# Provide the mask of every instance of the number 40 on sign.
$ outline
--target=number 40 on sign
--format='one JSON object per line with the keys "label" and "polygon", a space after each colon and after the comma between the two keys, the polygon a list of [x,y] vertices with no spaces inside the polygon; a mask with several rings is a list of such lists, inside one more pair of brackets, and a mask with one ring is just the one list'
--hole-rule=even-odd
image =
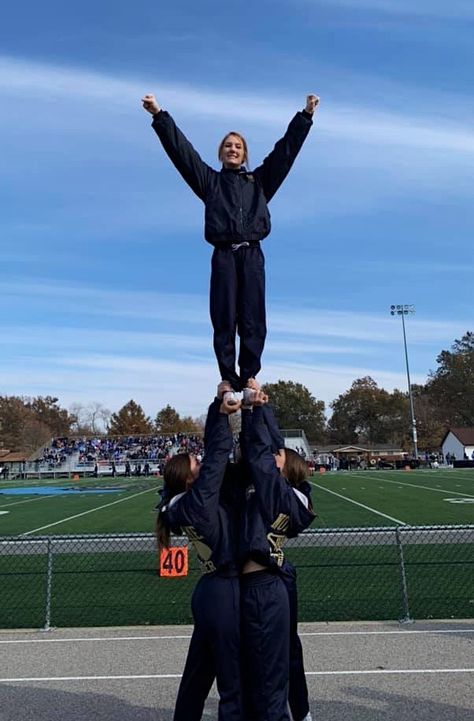
{"label": "number 40 on sign", "polygon": [[170,547],[168,548],[162,549],[159,561],[159,575],[162,577],[176,577],[187,576],[188,572],[188,547]]}

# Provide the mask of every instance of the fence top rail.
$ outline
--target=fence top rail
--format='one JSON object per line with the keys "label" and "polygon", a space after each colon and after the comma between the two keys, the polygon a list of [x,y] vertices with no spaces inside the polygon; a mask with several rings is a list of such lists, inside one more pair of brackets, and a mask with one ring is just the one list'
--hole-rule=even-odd
{"label": "fence top rail", "polygon": [[442,525],[413,525],[403,524],[405,525],[366,527],[345,527],[329,528],[307,529],[303,531],[303,535],[325,534],[338,533],[369,533],[392,532],[398,531],[403,533],[408,532],[412,533],[418,531],[451,531],[474,530],[474,524],[470,524],[454,525],[450,524]]}
{"label": "fence top rail", "polygon": [[[431,531],[436,532],[447,531],[451,532],[474,531],[474,524],[465,524],[463,525],[437,525],[415,526],[410,525],[398,526],[356,527],[324,528],[320,529],[307,529],[299,536],[306,536],[340,534],[352,535],[390,533],[411,533]],[[53,541],[77,541],[81,540],[110,539],[125,540],[154,538],[155,534],[151,532],[136,532],[134,533],[82,534],[64,534],[29,536],[28,538],[12,535],[0,536],[0,543],[33,543]]]}

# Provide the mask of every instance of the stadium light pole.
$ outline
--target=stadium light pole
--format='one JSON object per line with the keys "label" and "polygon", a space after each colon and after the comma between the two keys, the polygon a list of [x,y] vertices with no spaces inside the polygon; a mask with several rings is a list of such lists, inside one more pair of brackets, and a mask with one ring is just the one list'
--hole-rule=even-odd
{"label": "stadium light pole", "polygon": [[417,433],[417,427],[416,423],[411,385],[406,336],[405,323],[404,319],[405,315],[411,314],[415,313],[414,305],[408,305],[398,304],[390,306],[390,312],[392,316],[397,315],[401,317],[403,333],[404,347],[409,397],[410,405],[411,418],[414,453],[414,458],[418,460]]}

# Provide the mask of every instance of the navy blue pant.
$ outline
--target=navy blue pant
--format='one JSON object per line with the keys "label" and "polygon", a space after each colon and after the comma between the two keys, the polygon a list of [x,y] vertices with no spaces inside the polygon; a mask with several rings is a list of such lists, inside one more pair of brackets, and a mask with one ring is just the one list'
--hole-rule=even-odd
{"label": "navy blue pant", "polygon": [[174,713],[173,721],[200,721],[207,696],[215,677],[220,698],[218,717],[219,721],[241,721],[243,716],[240,668],[240,627],[239,578],[233,577],[211,576],[202,576],[194,590],[192,600],[192,609],[195,625],[179,690]]}
{"label": "navy blue pant", "polygon": [[[265,283],[264,257],[258,242],[245,246],[233,251],[230,246],[216,247],[213,252],[210,288],[210,314],[214,332],[214,350],[222,379],[230,382],[234,390],[238,391],[244,388],[249,378],[256,376],[260,369],[266,334]],[[236,373],[236,331],[240,336],[240,345],[238,363],[240,373]]]}
{"label": "navy blue pant", "polygon": [[288,706],[289,650],[289,602],[287,590],[280,576],[263,570],[241,576],[242,660],[242,673],[245,717],[245,721],[289,721]]}
{"label": "navy blue pant", "polygon": [[295,721],[300,721],[304,719],[309,712],[309,697],[304,668],[303,653],[301,641],[298,635],[297,625],[298,617],[298,604],[296,574],[296,568],[286,560],[281,570],[281,576],[286,587],[289,599],[290,628],[289,675],[289,691],[288,700],[292,716]]}

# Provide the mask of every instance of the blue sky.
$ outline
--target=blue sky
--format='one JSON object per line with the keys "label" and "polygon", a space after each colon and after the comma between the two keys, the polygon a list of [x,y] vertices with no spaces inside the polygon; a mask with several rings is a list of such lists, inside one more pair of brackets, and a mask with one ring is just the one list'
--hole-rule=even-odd
{"label": "blue sky", "polygon": [[417,314],[406,321],[413,382],[424,382],[440,351],[468,330],[473,330],[473,275],[474,99],[472,93],[474,4],[469,0],[266,0],[255,3],[112,1],[71,3],[49,0],[33,5],[20,0],[4,9],[0,31],[0,163],[1,315],[0,394],[57,395],[62,406],[99,401],[115,412],[132,397],[152,416],[168,402],[182,414],[201,415],[218,379],[207,309],[211,248],[203,239],[203,209],[166,158],[139,102],[145,92],[155,93],[208,163],[217,167],[216,146],[230,128],[242,132],[249,142],[251,166],[259,164],[311,91],[322,99],[313,129],[291,173],[270,206],[274,231],[263,243],[267,273],[268,335],[260,381],[291,380],[301,382],[327,404],[359,377],[370,374],[385,389],[406,388],[401,324],[389,314],[390,303],[414,303]]}

